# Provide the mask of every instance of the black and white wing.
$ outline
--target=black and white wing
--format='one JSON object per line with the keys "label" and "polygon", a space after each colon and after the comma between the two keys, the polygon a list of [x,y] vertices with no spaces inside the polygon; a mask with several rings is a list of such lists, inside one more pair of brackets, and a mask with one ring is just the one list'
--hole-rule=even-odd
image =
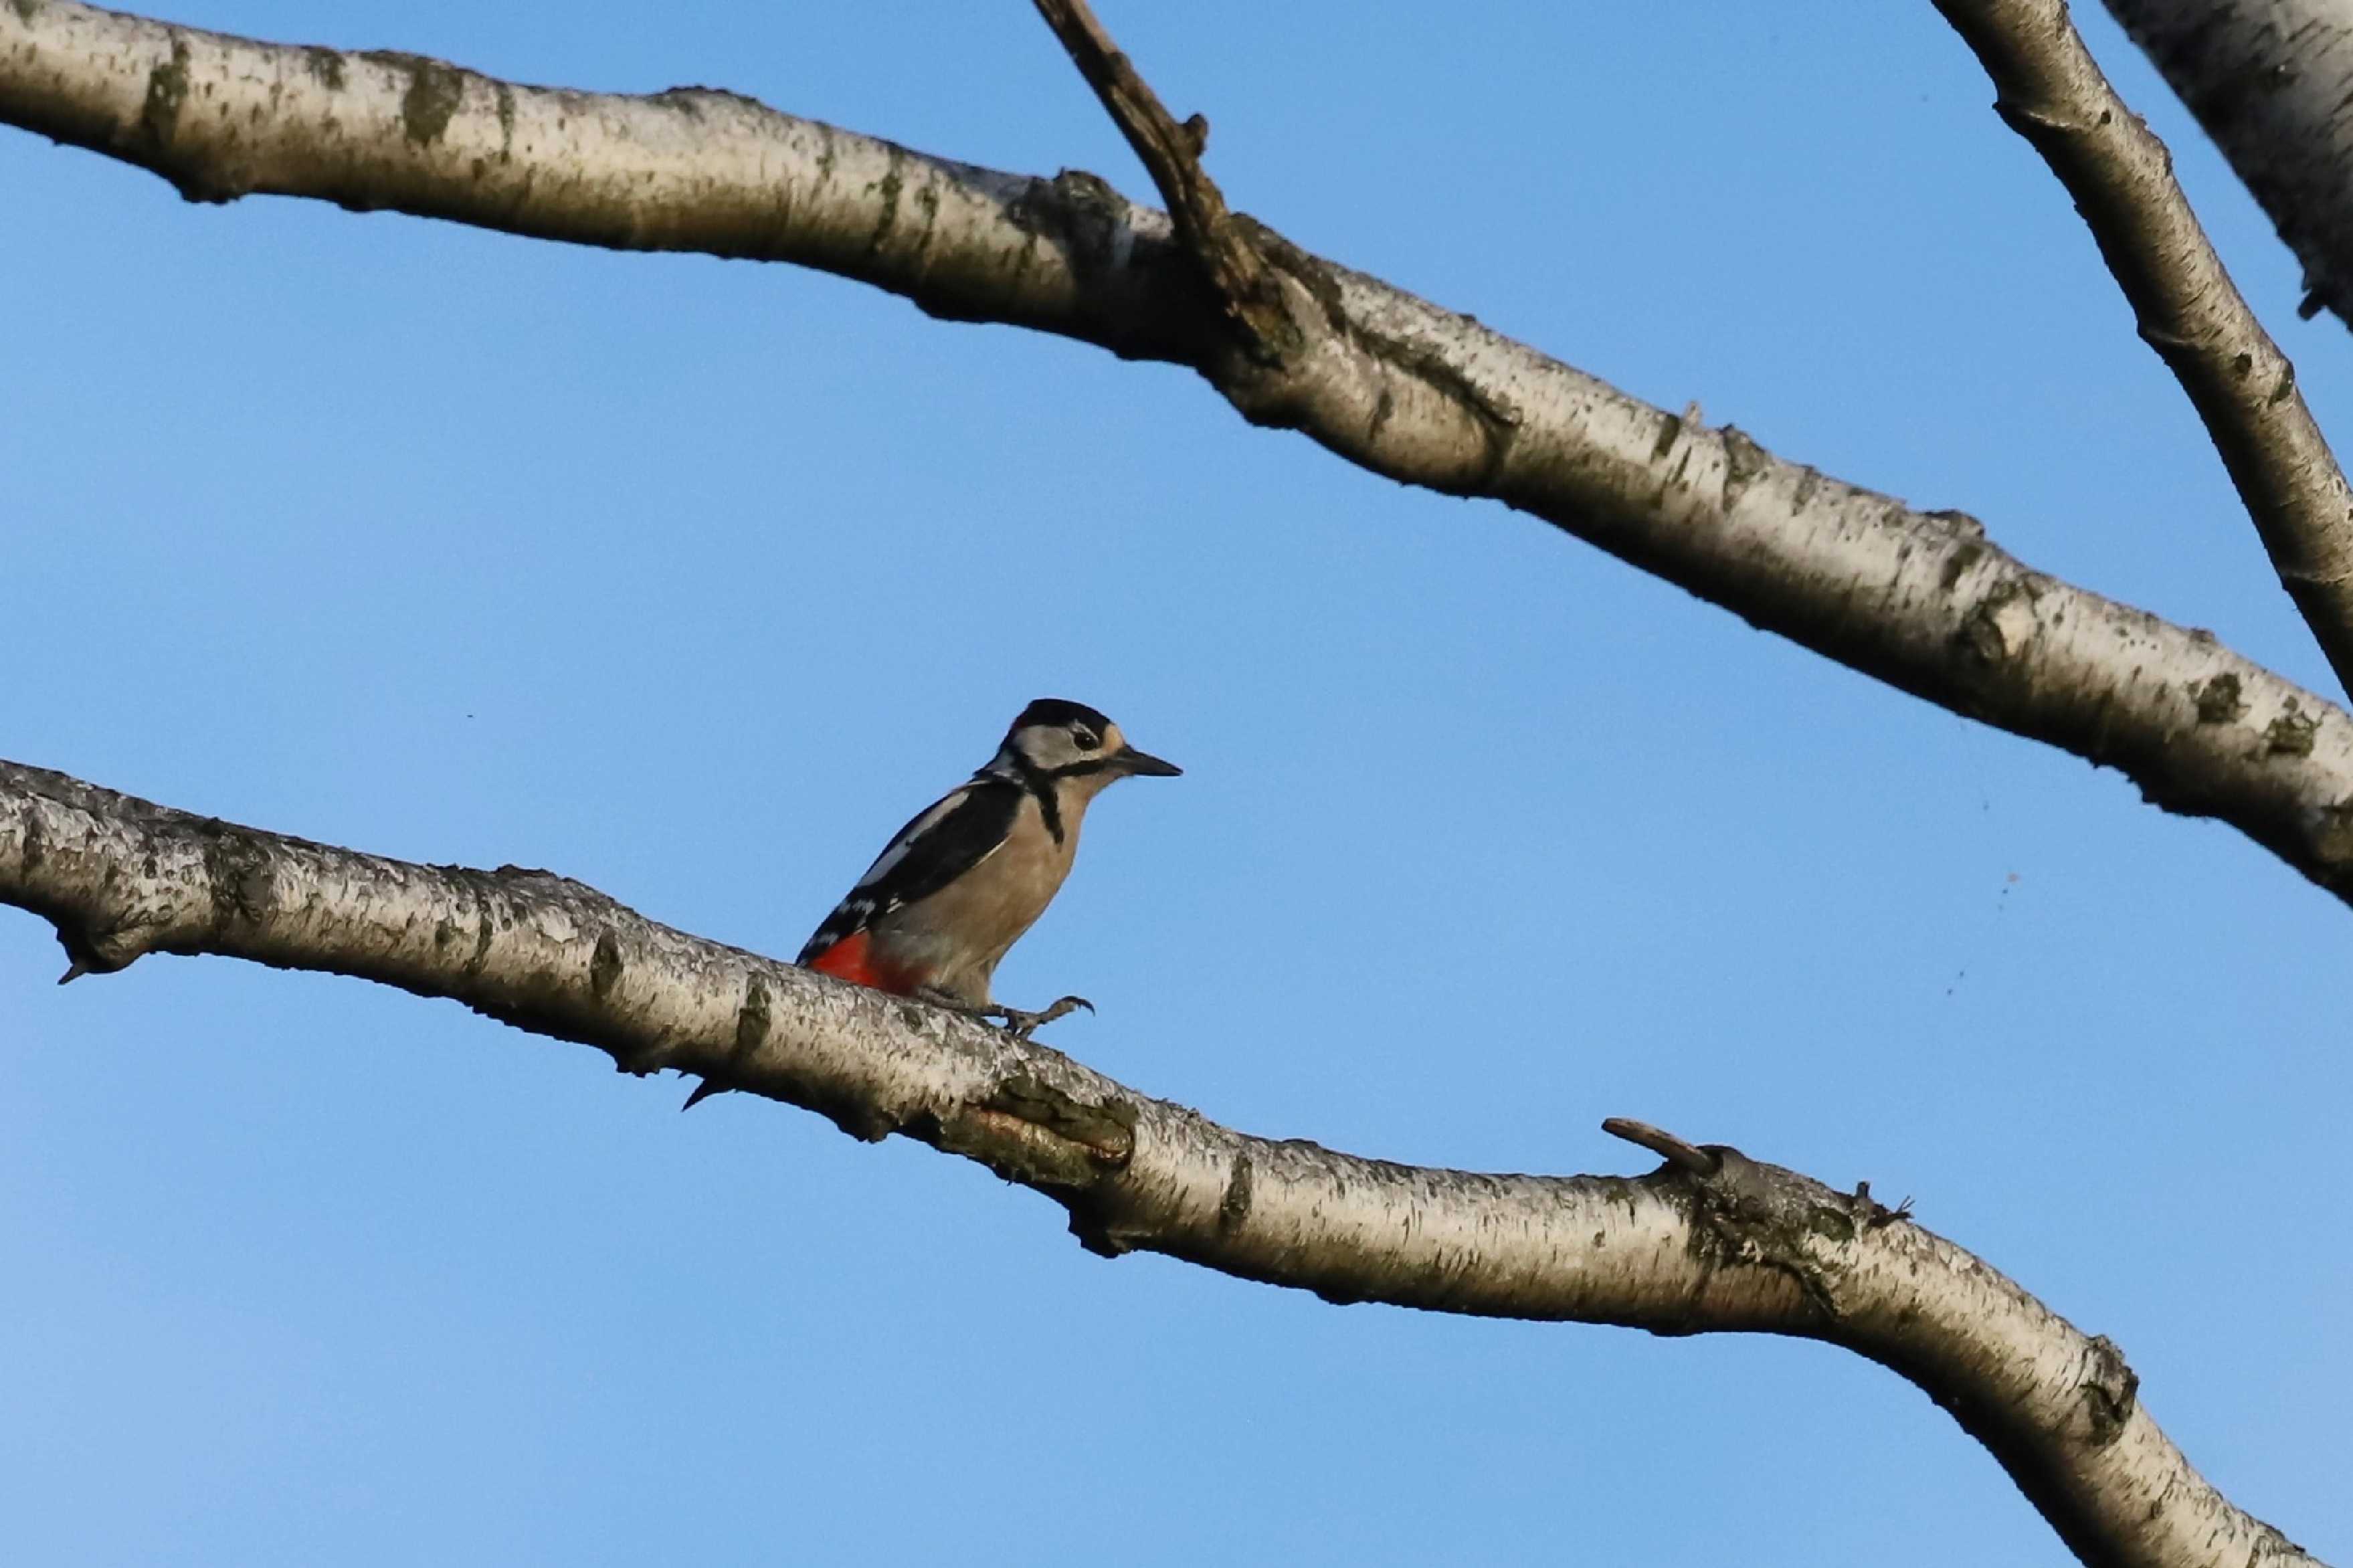
{"label": "black and white wing", "polygon": [[1024,792],[1019,783],[985,773],[942,798],[904,826],[806,943],[797,962],[807,967],[828,950],[897,909],[928,897],[982,863],[1005,845]]}

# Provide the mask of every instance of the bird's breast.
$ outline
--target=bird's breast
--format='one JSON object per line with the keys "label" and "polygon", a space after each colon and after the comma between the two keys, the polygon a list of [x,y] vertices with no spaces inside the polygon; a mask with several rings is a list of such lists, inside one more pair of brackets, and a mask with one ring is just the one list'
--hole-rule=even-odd
{"label": "bird's breast", "polygon": [[944,976],[972,974],[985,985],[987,973],[1049,905],[1068,876],[1078,843],[1078,813],[1066,814],[1060,840],[1049,830],[1034,799],[1024,796],[1002,845],[970,870],[934,893],[893,911],[878,923],[878,934],[896,960],[913,963]]}

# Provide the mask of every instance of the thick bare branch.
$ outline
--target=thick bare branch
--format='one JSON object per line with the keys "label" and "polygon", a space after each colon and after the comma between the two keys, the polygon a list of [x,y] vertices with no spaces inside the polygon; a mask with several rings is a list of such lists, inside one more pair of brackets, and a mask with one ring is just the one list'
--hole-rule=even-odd
{"label": "thick bare branch", "polygon": [[2079,1555],[2094,1563],[2270,1568],[2311,1561],[2276,1531],[2234,1508],[2195,1472],[2138,1401],[2137,1380],[2112,1342],[2080,1332],[1980,1259],[1870,1200],[1715,1145],[1703,1150],[1636,1122],[1614,1130],[1678,1157],[1645,1178],[1512,1176],[1405,1166],[1231,1131],[1183,1107],[1144,1096],[1045,1047],[656,924],[585,885],[541,870],[422,867],[178,813],[43,770],[0,762],[0,900],[48,918],[80,971],[105,973],[150,952],[210,953],[364,978],[455,1001],[522,1028],[596,1046],[634,1074],[675,1068],[816,1110],[862,1140],[901,1133],[976,1161],[1062,1205],[1081,1242],[1104,1256],[1142,1248],[1342,1302],[1376,1301],[1459,1313],[1629,1325],[1665,1333],[1758,1331],[1822,1339],[1886,1365],[1922,1387],[1990,1450]]}
{"label": "thick bare branch", "polygon": [[1090,174],[1032,179],[939,160],[702,89],[625,98],[515,86],[420,58],[270,46],[127,17],[62,0],[0,4],[0,118],[155,170],[202,200],[267,191],[435,216],[521,234],[623,247],[698,250],[818,266],[906,296],[934,315],[1012,322],[1197,368],[1250,420],[1300,429],[1347,460],[1406,483],[1501,500],[1820,653],[1941,705],[2125,772],[2160,806],[2228,821],[2339,898],[2353,898],[2353,718],[2214,640],[2027,568],[1959,512],[1926,512],[1770,455],[1743,433],[1662,412],[1469,319],[1298,249],[1242,216],[1304,341],[1272,364],[1244,354],[1164,214],[1131,204]]}
{"label": "thick bare branch", "polygon": [[2219,147],[2303,267],[2306,299],[2299,313],[2308,317],[2325,307],[2353,327],[2353,184],[2345,174],[2353,164],[2353,8],[2343,0],[2106,0],[2107,8],[2148,56]]}
{"label": "thick bare branch", "polygon": [[2353,692],[2353,491],[2295,384],[2294,368],[2239,293],[2173,176],[2168,151],[2113,90],[2072,24],[2064,0],[1936,0],[1937,7],[1973,49],[1998,89],[1997,110],[2042,157],[2073,198],[2137,317],[2140,334],[2175,374],[2207,428],[2280,576],[2345,689]]}

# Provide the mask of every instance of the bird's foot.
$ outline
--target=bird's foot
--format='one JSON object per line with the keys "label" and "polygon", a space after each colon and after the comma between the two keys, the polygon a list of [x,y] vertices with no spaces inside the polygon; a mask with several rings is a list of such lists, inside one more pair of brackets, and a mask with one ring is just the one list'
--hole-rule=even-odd
{"label": "bird's foot", "polygon": [[1033,1012],[993,1004],[976,1005],[949,992],[933,986],[919,986],[911,994],[918,999],[979,1021],[999,1021],[1006,1030],[1019,1038],[1027,1039],[1035,1029],[1081,1008],[1093,1012],[1093,1005],[1082,996],[1064,995],[1042,1010]]}
{"label": "bird's foot", "polygon": [[1028,1039],[1035,1029],[1081,1008],[1093,1013],[1093,1005],[1085,998],[1074,995],[1064,995],[1044,1009],[1033,1012],[999,1005],[993,1005],[977,1010],[980,1017],[1002,1020],[1004,1027],[1018,1038]]}
{"label": "bird's foot", "polygon": [[917,985],[908,994],[915,999],[975,1020],[986,1020],[990,1015],[990,1009],[984,1005],[977,1005],[945,989],[930,985]]}

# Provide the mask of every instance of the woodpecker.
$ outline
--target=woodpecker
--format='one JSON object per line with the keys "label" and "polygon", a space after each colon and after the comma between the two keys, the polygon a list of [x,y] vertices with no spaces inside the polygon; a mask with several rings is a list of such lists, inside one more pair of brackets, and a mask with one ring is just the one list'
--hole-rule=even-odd
{"label": "woodpecker", "polygon": [[[1069,995],[1035,1013],[996,1005],[990,984],[996,964],[1050,904],[1071,868],[1085,809],[1106,786],[1128,775],[1178,776],[1180,768],[1128,745],[1117,725],[1093,708],[1060,699],[1039,699],[1020,711],[988,763],[904,826],[805,944],[797,961],[801,966],[852,983],[934,1003],[974,1016],[999,1019],[1018,1037],[1090,1003]],[[688,1107],[722,1087],[707,1080],[687,1100]]]}

